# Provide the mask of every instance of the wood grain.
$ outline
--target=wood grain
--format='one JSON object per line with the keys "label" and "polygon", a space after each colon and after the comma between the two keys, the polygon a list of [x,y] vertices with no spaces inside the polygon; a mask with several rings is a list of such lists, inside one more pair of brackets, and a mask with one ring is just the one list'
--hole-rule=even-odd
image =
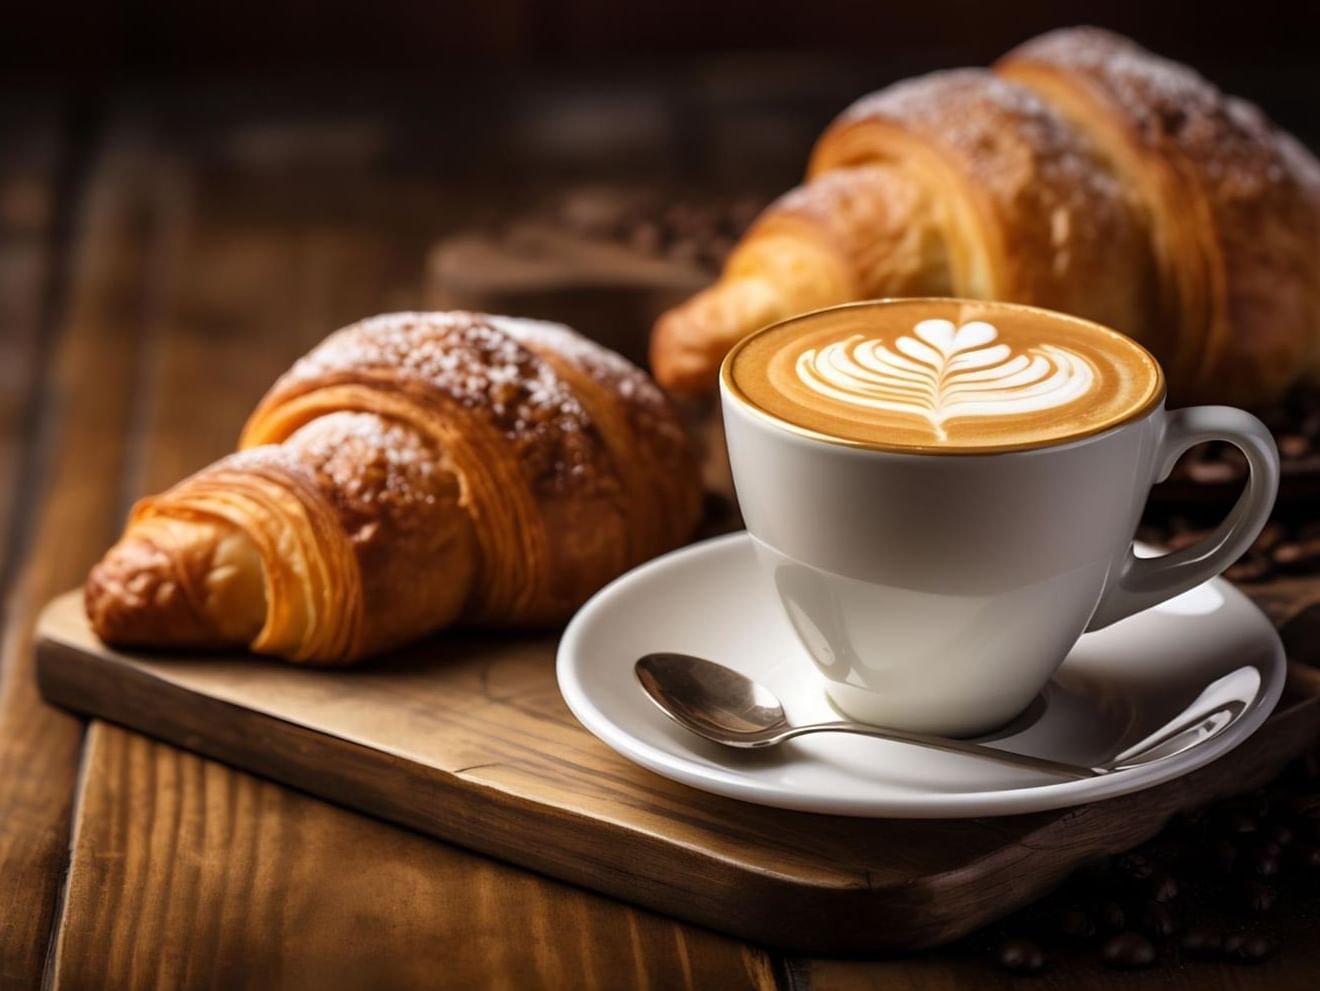
{"label": "wood grain", "polygon": [[[16,517],[24,462],[33,444],[32,413],[41,377],[42,358],[41,334],[52,267],[55,190],[61,143],[56,109],[50,105],[32,109],[0,104],[0,529],[6,538],[22,530]],[[0,539],[0,582],[10,575],[16,540]]]}
{"label": "wood grain", "polygon": [[[54,591],[83,575],[95,548],[111,534],[120,514],[117,484],[135,377],[139,291],[150,254],[150,233],[141,221],[150,214],[150,190],[135,182],[131,163],[116,159],[106,170],[115,179],[90,188],[79,222],[92,238],[68,260],[79,287],[56,325],[44,329],[55,334],[49,368],[28,369],[41,419],[16,459],[14,481],[24,492],[11,505],[33,509],[10,530],[24,554],[7,594],[7,612],[0,658],[0,878],[0,987],[30,988],[39,984],[68,846],[69,809],[77,772],[82,723],[42,703],[36,693],[32,662],[33,626],[38,610]],[[24,284],[25,291],[43,291],[42,272],[28,271],[37,282]]]}
{"label": "wood grain", "polygon": [[308,797],[106,724],[91,728],[64,920],[55,952],[53,988],[371,989],[376,988],[717,988],[771,990],[774,980],[765,954],[731,941],[326,805]]}
{"label": "wood grain", "polygon": [[[60,987],[326,987],[433,986],[439,974],[447,986],[521,986],[529,973],[565,985],[769,987],[770,958],[762,952],[424,839],[97,722],[88,736],[64,915],[51,964]],[[381,199],[381,186],[349,170],[310,197],[295,176],[250,175],[226,162],[188,161],[172,151],[172,137],[137,123],[134,154],[149,164],[165,213],[155,227],[165,249],[150,279],[151,302],[131,425],[133,455],[124,469],[126,498],[158,489],[231,449],[240,425],[259,395],[291,361],[332,328],[378,310],[417,305],[417,262],[432,234],[419,219],[443,217],[448,207],[431,188],[395,184],[392,202]],[[340,207],[335,222],[324,219],[328,200]]]}
{"label": "wood grain", "polygon": [[[28,518],[25,491],[31,488],[26,474],[36,438],[29,421],[41,377],[42,354],[39,344],[45,290],[51,267],[51,219],[58,133],[54,111],[35,115],[0,106],[0,594],[8,596]],[[31,986],[41,972],[44,935],[51,921],[55,878],[44,877],[44,871],[54,872],[71,778],[65,777],[64,795],[27,778],[12,780],[0,777],[0,871],[14,883],[0,888],[0,988]],[[7,653],[0,657],[0,774],[25,758],[33,743],[21,734],[40,727],[5,714],[31,702],[30,678]],[[9,626],[31,620],[7,608],[0,622],[0,635],[9,640]],[[72,723],[65,716],[52,716],[57,727]],[[12,817],[21,808],[30,821]],[[33,907],[20,916],[24,900]],[[37,836],[23,835],[31,828]]]}
{"label": "wood grain", "polygon": [[1294,666],[1285,699],[1263,728],[1231,754],[1185,777],[1143,792],[1073,809],[998,819],[951,821],[861,820],[794,813],[748,805],[696,791],[641,770],[603,746],[571,719],[552,676],[553,642],[501,637],[443,638],[360,669],[320,673],[243,657],[156,657],[108,651],[89,632],[76,595],[57,601],[44,617],[39,676],[47,697],[439,837],[716,929],[765,943],[821,954],[921,948],[953,940],[1046,891],[1085,859],[1130,848],[1155,833],[1173,812],[1259,783],[1320,736],[1320,674]]}

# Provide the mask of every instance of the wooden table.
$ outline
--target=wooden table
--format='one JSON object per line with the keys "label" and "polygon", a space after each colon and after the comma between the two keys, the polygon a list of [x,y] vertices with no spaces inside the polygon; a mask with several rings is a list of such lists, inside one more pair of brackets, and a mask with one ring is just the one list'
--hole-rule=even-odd
{"label": "wooden table", "polygon": [[[229,450],[251,404],[286,365],[331,328],[375,311],[420,306],[425,248],[501,194],[474,156],[450,155],[434,135],[349,109],[290,118],[280,106],[177,94],[93,102],[23,97],[0,102],[0,522],[0,578],[5,604],[0,675],[0,988],[78,988],[691,987],[768,989],[991,986],[1002,981],[975,942],[903,961],[800,960],[699,929],[424,838],[98,721],[86,724],[39,701],[31,673],[33,619],[47,598],[75,584],[116,533],[131,502]],[[1300,919],[1285,952],[1257,970],[1211,967],[1122,976],[1123,985],[1311,988],[1320,953]],[[1096,967],[1054,972],[1037,982],[1046,987],[1110,986],[1114,976]],[[500,141],[487,135],[483,147],[497,158]]]}

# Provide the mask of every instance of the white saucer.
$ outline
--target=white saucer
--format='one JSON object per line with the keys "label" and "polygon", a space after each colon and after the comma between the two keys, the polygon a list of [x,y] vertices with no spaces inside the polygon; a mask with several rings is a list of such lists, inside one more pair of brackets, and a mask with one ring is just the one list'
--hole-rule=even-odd
{"label": "white saucer", "polygon": [[736,533],[681,549],[639,567],[601,590],[572,620],[560,644],[557,667],[559,686],[571,710],[587,729],[622,755],[653,771],[697,788],[750,802],[810,812],[877,817],[965,817],[1016,814],[1074,805],[1144,789],[1187,773],[1225,754],[1257,729],[1281,696],[1286,670],[1283,648],[1267,617],[1227,582],[1219,578],[1152,609],[1082,638],[1038,700],[1012,725],[994,736],[995,746],[1087,765],[1104,760],[1151,735],[1214,681],[1236,670],[1230,694],[1246,706],[1229,727],[1179,755],[1146,766],[1090,779],[1065,781],[989,761],[845,734],[818,734],[766,751],[736,751],[706,742],[670,721],[644,694],[632,671],[635,660],[650,651],[686,652],[721,662],[763,682],[781,698],[792,723],[836,719],[817,675],[758,568],[746,533]]}

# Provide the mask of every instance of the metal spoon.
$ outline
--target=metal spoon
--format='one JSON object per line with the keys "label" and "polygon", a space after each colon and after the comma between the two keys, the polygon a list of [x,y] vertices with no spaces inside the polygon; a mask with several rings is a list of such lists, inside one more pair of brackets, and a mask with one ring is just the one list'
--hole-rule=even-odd
{"label": "metal spoon", "polygon": [[694,656],[675,653],[651,653],[636,661],[635,673],[647,695],[670,718],[692,732],[716,744],[745,749],[772,747],[800,735],[821,732],[849,732],[976,757],[1072,779],[1090,778],[1174,756],[1221,732],[1246,706],[1237,698],[1207,706],[1193,703],[1158,732],[1147,738],[1137,749],[1125,752],[1106,764],[1089,767],[1021,754],[958,739],[879,727],[847,720],[794,726],[789,724],[780,701],[768,688],[723,665]]}

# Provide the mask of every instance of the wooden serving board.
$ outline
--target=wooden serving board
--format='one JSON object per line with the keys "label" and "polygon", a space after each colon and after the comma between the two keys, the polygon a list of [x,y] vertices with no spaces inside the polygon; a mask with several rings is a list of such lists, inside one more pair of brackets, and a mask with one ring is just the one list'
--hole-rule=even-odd
{"label": "wooden serving board", "polygon": [[46,699],[89,715],[105,718],[334,801],[467,847],[743,938],[816,954],[869,953],[926,948],[957,938],[1043,893],[1088,858],[1131,848],[1154,834],[1173,812],[1263,784],[1292,756],[1320,740],[1320,671],[1294,662],[1280,706],[1253,738],[1212,765],[1156,789],[1074,809],[1015,817],[956,821],[866,820],[774,810],[706,794],[649,773],[613,753],[577,724],[560,698],[554,675],[555,637],[444,636],[358,669],[320,672],[254,658],[123,653],[107,649],[90,633],[79,592],[52,601],[39,623],[38,679]]}

